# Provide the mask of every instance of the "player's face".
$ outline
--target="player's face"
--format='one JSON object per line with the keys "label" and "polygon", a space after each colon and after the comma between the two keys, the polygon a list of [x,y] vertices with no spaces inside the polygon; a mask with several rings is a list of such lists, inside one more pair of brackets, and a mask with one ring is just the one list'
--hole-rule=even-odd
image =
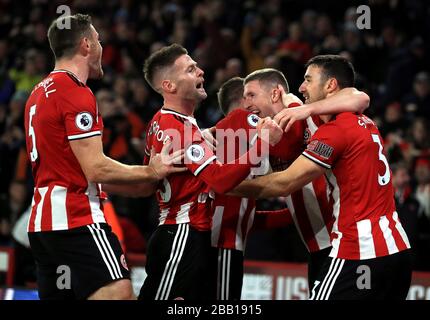
{"label": "player's face", "polygon": [[175,61],[176,73],[175,81],[177,85],[177,94],[185,99],[195,100],[197,103],[203,100],[208,96],[203,86],[204,82],[204,74],[203,70],[198,67],[196,62],[188,55],[183,55]]}
{"label": "player's face", "polygon": [[244,89],[244,103],[245,109],[251,112],[256,114],[260,117],[272,117],[277,113],[273,110],[270,95],[270,91],[263,86],[261,86],[259,80],[254,80],[245,84]]}
{"label": "player's face", "polygon": [[304,78],[303,82],[299,88],[299,92],[302,93],[305,100],[305,104],[307,104],[324,99],[326,96],[324,89],[324,82],[322,78],[321,69],[320,67],[314,65],[310,65],[307,69]]}
{"label": "player's face", "polygon": [[91,24],[91,37],[90,41],[89,66],[89,78],[94,79],[98,79],[102,78],[103,74],[102,65],[101,66],[102,51],[102,47],[100,43],[99,36],[99,35],[93,26]]}

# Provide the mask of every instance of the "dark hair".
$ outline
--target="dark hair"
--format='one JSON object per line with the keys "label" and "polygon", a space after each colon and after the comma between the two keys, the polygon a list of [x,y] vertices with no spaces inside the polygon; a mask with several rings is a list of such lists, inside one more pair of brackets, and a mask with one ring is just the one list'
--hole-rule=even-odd
{"label": "dark hair", "polygon": [[69,57],[76,53],[80,40],[85,36],[90,37],[90,27],[92,23],[90,15],[78,14],[68,16],[62,16],[53,21],[50,26],[47,34],[50,46],[57,60],[63,57]]}
{"label": "dark hair", "polygon": [[354,68],[350,61],[343,57],[338,55],[319,55],[310,59],[305,66],[306,68],[312,65],[319,66],[322,70],[323,81],[326,81],[330,78],[334,78],[337,80],[339,88],[342,89],[348,87],[353,87],[355,82],[355,73]]}
{"label": "dark hair", "polygon": [[224,115],[227,115],[229,108],[234,104],[238,104],[243,97],[243,90],[244,92],[243,83],[244,78],[238,77],[233,77],[222,84],[217,94],[218,102],[220,108]]}
{"label": "dark hair", "polygon": [[166,46],[156,51],[149,56],[145,61],[143,70],[145,79],[149,84],[155,91],[159,92],[159,89],[156,88],[156,84],[154,82],[155,78],[160,71],[164,69],[173,65],[177,58],[188,53],[186,49],[180,45],[175,43],[169,46]]}
{"label": "dark hair", "polygon": [[257,80],[262,83],[267,85],[268,84],[273,86],[274,87],[278,85],[278,84],[282,85],[286,93],[290,92],[289,91],[289,86],[287,81],[283,73],[276,69],[270,68],[266,68],[264,69],[260,69],[253,72],[247,76],[246,77],[244,81],[244,85],[251,81]]}

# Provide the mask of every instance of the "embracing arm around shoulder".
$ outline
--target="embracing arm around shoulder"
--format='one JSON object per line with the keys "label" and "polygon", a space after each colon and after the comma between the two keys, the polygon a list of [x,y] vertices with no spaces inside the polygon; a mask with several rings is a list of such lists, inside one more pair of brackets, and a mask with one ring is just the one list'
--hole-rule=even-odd
{"label": "embracing arm around shoulder", "polygon": [[369,96],[364,92],[358,90],[352,87],[341,89],[341,90],[325,99],[320,100],[304,106],[310,107],[310,115],[314,115],[335,114],[343,112],[353,112],[362,113],[368,108],[370,100]]}
{"label": "embracing arm around shoulder", "polygon": [[280,196],[286,196],[301,188],[324,173],[326,169],[305,157],[301,155],[292,163],[290,167],[283,171],[274,173],[251,180],[245,180],[230,192],[230,195],[246,197],[263,198],[268,198]]}

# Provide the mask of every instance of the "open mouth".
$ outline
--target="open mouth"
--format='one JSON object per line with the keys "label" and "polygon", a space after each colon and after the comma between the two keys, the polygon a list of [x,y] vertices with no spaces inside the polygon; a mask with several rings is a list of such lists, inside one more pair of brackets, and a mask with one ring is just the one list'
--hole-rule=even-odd
{"label": "open mouth", "polygon": [[196,85],[197,90],[198,89],[204,89],[203,85],[204,83],[204,81],[201,82]]}

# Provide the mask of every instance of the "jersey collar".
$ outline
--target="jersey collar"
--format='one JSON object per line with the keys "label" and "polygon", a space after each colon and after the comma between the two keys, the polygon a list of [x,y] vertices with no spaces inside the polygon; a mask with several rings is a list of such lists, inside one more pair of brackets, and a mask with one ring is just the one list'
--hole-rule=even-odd
{"label": "jersey collar", "polygon": [[178,116],[186,119],[192,123],[197,126],[197,123],[195,118],[178,112],[167,108],[165,108],[164,107],[160,110],[162,114],[171,114],[176,115]]}

